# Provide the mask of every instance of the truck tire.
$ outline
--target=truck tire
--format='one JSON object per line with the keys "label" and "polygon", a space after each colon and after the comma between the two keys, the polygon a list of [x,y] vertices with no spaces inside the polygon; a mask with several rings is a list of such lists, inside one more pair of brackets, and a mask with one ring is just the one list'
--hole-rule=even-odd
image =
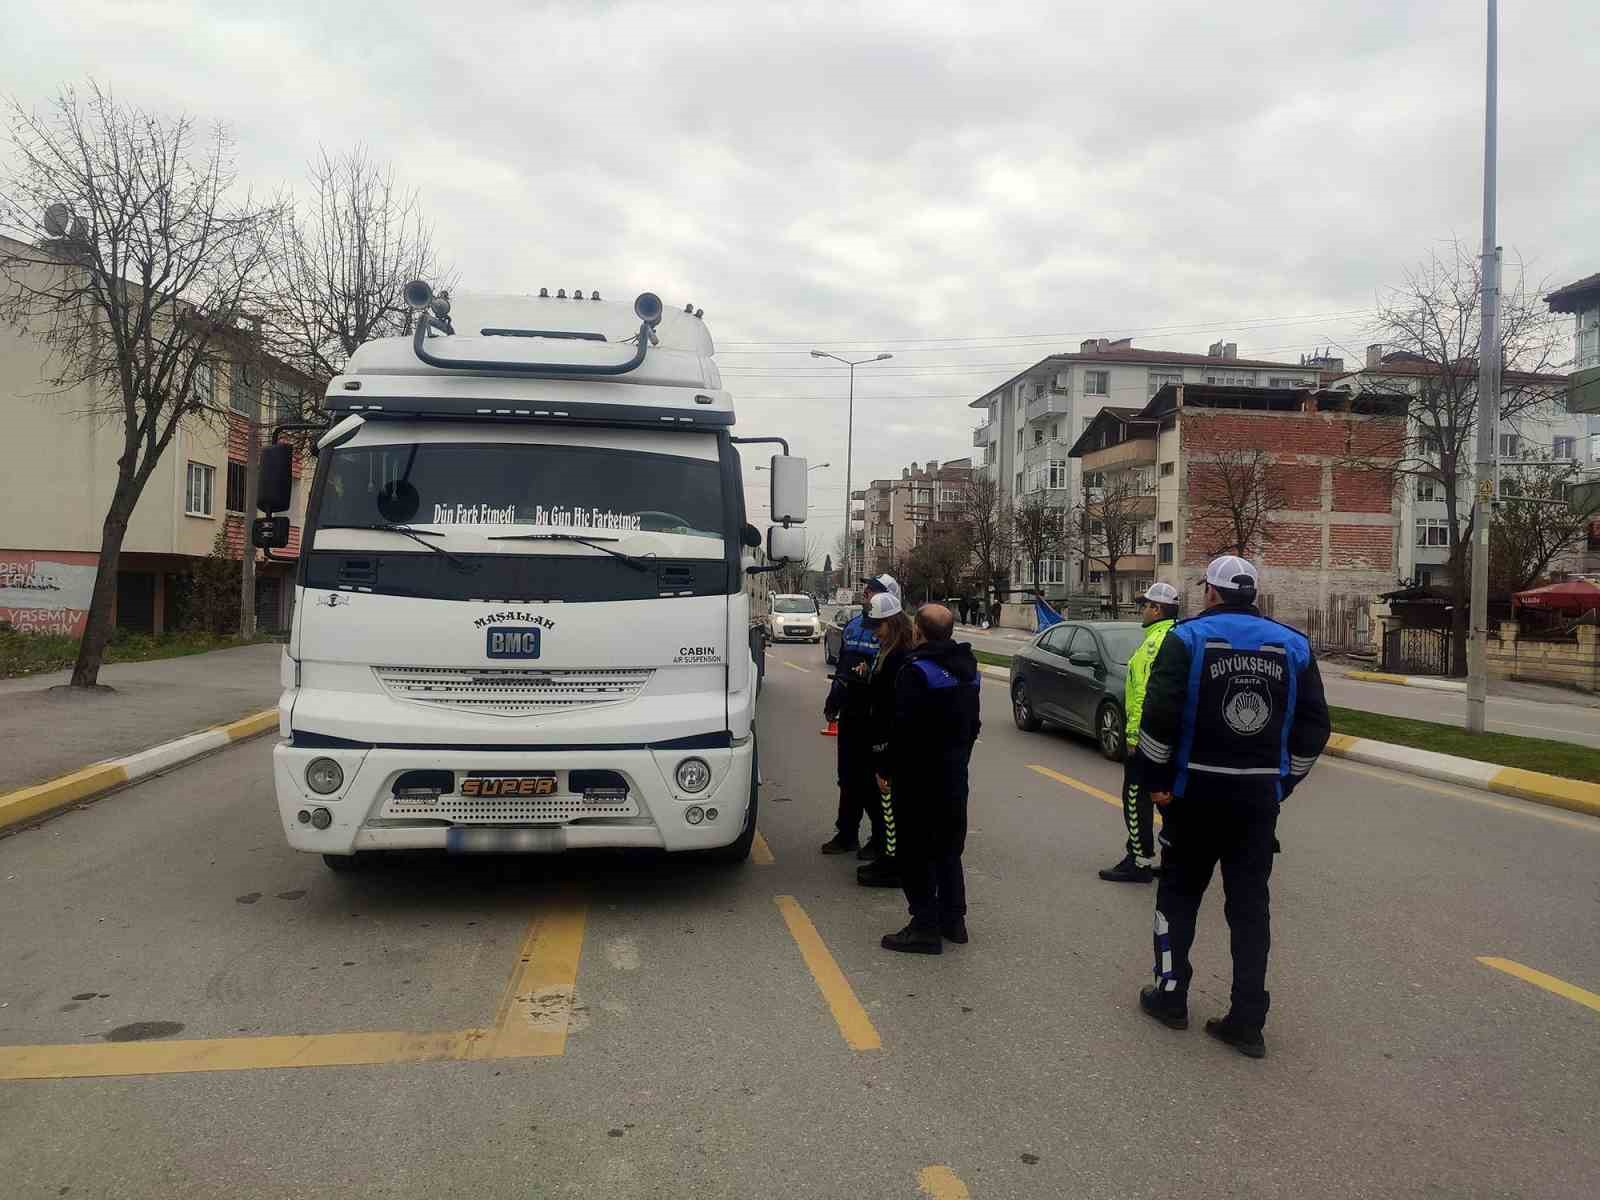
{"label": "truck tire", "polygon": [[759,755],[757,746],[753,751],[749,800],[745,823],[738,838],[727,846],[694,852],[706,861],[722,865],[735,865],[745,862],[749,857],[757,830],[757,818],[759,783]]}

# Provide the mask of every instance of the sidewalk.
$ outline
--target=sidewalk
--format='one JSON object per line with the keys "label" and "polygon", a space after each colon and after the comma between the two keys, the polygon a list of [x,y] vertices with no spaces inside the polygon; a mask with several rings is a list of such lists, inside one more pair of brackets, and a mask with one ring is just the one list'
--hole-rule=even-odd
{"label": "sidewalk", "polygon": [[108,692],[74,693],[63,686],[71,676],[67,671],[0,681],[0,744],[6,748],[0,759],[0,793],[37,784],[104,760],[132,754],[276,705],[279,695],[280,644],[264,643],[198,655],[147,662],[108,665],[100,672],[100,682],[115,690]]}
{"label": "sidewalk", "polygon": [[[1488,695],[1492,698],[1513,699],[1548,704],[1600,709],[1600,696],[1568,688],[1503,678],[1491,678],[1488,682]],[[1323,668],[1324,676],[1335,674],[1361,682],[1375,682],[1442,691],[1466,692],[1465,679],[1427,676],[1404,676],[1346,663],[1328,663]]]}

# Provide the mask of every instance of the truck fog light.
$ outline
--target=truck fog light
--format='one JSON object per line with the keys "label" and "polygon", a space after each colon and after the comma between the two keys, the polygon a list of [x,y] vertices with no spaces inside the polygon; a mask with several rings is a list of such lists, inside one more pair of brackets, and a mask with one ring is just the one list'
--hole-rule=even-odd
{"label": "truck fog light", "polygon": [[309,824],[311,817],[309,811],[302,809],[297,814],[297,820],[302,824]]}
{"label": "truck fog light", "polygon": [[325,808],[318,807],[311,813],[311,823],[317,830],[323,830],[331,826],[331,812]]}
{"label": "truck fog light", "polygon": [[683,791],[692,794],[704,791],[711,781],[711,771],[706,762],[697,758],[689,758],[681,761],[676,770],[676,779],[678,787]]}
{"label": "truck fog light", "polygon": [[311,790],[320,795],[327,795],[337,791],[342,787],[344,780],[343,770],[339,763],[331,758],[319,757],[311,761],[306,770],[306,781]]}
{"label": "truck fog light", "polygon": [[698,825],[704,820],[705,814],[703,810],[698,806],[690,806],[685,812],[686,821],[691,825]]}
{"label": "truck fog light", "polygon": [[707,821],[714,821],[717,819],[719,810],[714,807],[708,807],[705,811],[705,816]]}

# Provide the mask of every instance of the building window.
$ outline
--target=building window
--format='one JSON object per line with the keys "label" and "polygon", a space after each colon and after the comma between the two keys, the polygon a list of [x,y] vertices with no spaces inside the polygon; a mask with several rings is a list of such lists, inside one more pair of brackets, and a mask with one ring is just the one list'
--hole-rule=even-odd
{"label": "building window", "polygon": [[1151,371],[1149,375],[1148,386],[1148,393],[1151,398],[1164,387],[1170,384],[1178,384],[1182,382],[1182,373],[1159,372]]}
{"label": "building window", "polygon": [[1172,533],[1174,528],[1174,523],[1169,520],[1159,522],[1159,533]]}
{"label": "building window", "polygon": [[1416,490],[1416,500],[1421,501],[1434,501],[1442,498],[1440,485],[1435,479],[1423,477],[1417,479]]}
{"label": "building window", "polygon": [[1086,395],[1105,396],[1109,395],[1109,370],[1087,370],[1085,374],[1085,384],[1084,391]]}
{"label": "building window", "polygon": [[1034,440],[1033,444],[1036,446],[1043,444],[1045,437],[1044,431],[1041,429],[1036,429],[1034,432]]}
{"label": "building window", "polygon": [[230,389],[229,404],[234,411],[247,416],[252,414],[252,405],[257,399],[257,390],[253,381],[254,374],[245,363],[232,363],[230,373]]}
{"label": "building window", "polygon": [[1059,440],[1059,422],[1052,422],[1049,427],[1049,438],[1053,441]]}
{"label": "building window", "polygon": [[1018,451],[1022,450],[1024,447],[1024,436],[1023,432],[1020,428],[1016,434],[1016,447]]}
{"label": "building window", "polygon": [[1088,577],[1089,583],[1100,583],[1104,581],[1105,576],[1105,572],[1101,571],[1090,571]]}
{"label": "building window", "polygon": [[227,467],[226,508],[229,512],[241,513],[246,512],[246,469],[244,464],[230,461]]}
{"label": "building window", "polygon": [[195,368],[192,388],[195,402],[201,406],[210,407],[215,403],[215,368],[211,362],[199,362]]}
{"label": "building window", "polygon": [[1423,456],[1438,457],[1441,452],[1441,442],[1437,433],[1422,433],[1419,439],[1420,452]]}
{"label": "building window", "polygon": [[1269,377],[1269,386],[1273,388],[1290,389],[1309,386],[1309,381],[1295,377]]}
{"label": "building window", "polygon": [[1520,439],[1516,434],[1500,433],[1499,438],[1499,455],[1503,458],[1514,458],[1519,455]]}
{"label": "building window", "polygon": [[1060,585],[1066,583],[1067,564],[1065,559],[1057,558],[1048,558],[1041,561],[1040,583]]}
{"label": "building window", "polygon": [[1416,536],[1415,541],[1416,547],[1448,547],[1449,543],[1447,518],[1417,518],[1415,528]]}
{"label": "building window", "polygon": [[1024,476],[1022,472],[1017,472],[1014,481],[1014,496],[1019,497],[1024,494]]}
{"label": "building window", "polygon": [[1158,562],[1162,564],[1171,564],[1173,561],[1173,542],[1160,542],[1158,548]]}
{"label": "building window", "polygon": [[1579,313],[1577,319],[1577,329],[1575,341],[1575,370],[1583,370],[1600,365],[1600,306]]}
{"label": "building window", "polygon": [[1068,471],[1069,463],[1065,460],[1052,460],[1048,463],[1047,488],[1053,490],[1065,489],[1068,485]]}
{"label": "building window", "polygon": [[213,491],[214,468],[205,464],[194,462],[188,462],[186,497],[186,514],[199,517],[213,517],[212,497]]}
{"label": "building window", "polygon": [[1575,456],[1576,440],[1573,436],[1555,436],[1552,443],[1552,457],[1556,459],[1570,459]]}
{"label": "building window", "polygon": [[1169,477],[1174,475],[1175,471],[1175,464],[1171,462],[1160,463],[1160,475],[1163,477]]}

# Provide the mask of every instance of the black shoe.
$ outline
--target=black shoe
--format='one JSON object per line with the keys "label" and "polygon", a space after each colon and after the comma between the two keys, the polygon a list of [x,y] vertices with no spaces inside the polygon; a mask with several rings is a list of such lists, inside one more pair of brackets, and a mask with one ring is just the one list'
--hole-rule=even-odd
{"label": "black shoe", "polygon": [[1261,1030],[1238,1023],[1231,1017],[1206,1020],[1205,1029],[1207,1034],[1232,1047],[1245,1056],[1260,1060],[1266,1056],[1266,1048]]}
{"label": "black shoe", "polygon": [[883,948],[899,952],[937,955],[943,952],[941,935],[935,930],[919,926],[912,922],[898,932],[884,935],[880,943]]}
{"label": "black shoe", "polygon": [[1139,996],[1140,1007],[1145,1014],[1174,1030],[1184,1030],[1188,1028],[1186,1001],[1175,1004],[1163,998],[1163,994],[1153,985],[1146,985],[1141,990]]}
{"label": "black shoe", "polygon": [[882,857],[882,847],[876,840],[870,840],[857,851],[857,860],[870,861]]}
{"label": "black shoe", "polygon": [[893,858],[880,858],[858,868],[856,877],[859,885],[869,887],[900,887],[901,878],[897,863]]}
{"label": "black shoe", "polygon": [[835,855],[848,853],[857,849],[857,841],[853,838],[848,838],[842,834],[837,834],[832,838],[821,845],[820,852],[825,855]]}
{"label": "black shoe", "polygon": [[1127,854],[1116,866],[1099,870],[1098,875],[1102,880],[1117,882],[1150,883],[1155,876],[1151,868],[1138,864],[1133,855]]}
{"label": "black shoe", "polygon": [[944,939],[956,944],[966,945],[970,939],[964,920],[959,918],[953,921],[942,922],[940,928],[941,934]]}

